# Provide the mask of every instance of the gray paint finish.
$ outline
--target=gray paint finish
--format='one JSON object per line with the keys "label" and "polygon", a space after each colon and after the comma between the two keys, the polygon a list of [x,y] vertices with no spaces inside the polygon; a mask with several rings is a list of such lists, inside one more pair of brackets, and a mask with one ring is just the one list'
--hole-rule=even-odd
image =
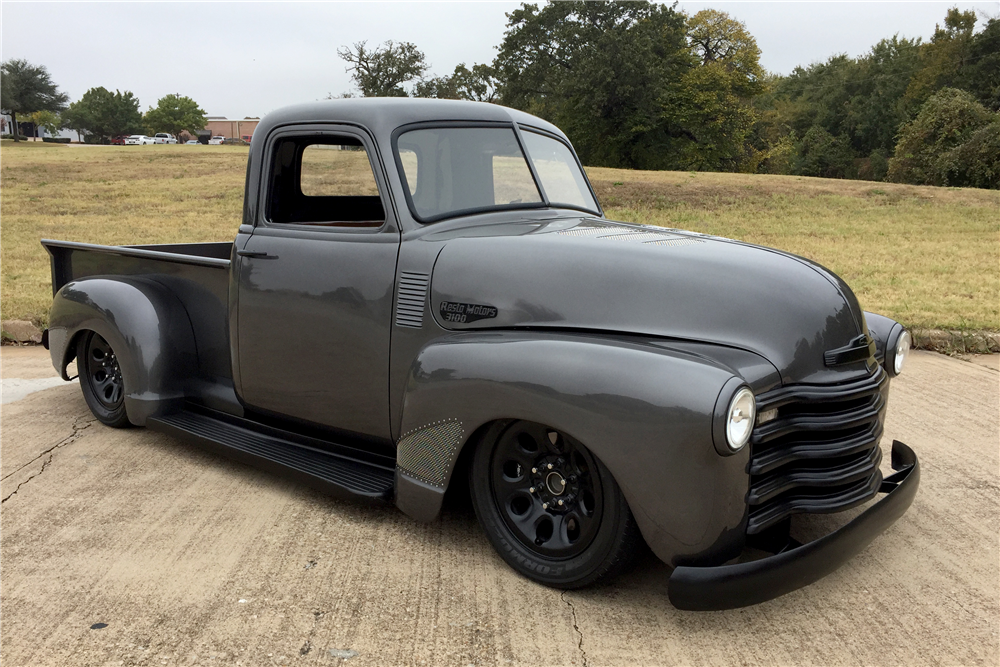
{"label": "gray paint finish", "polygon": [[[92,327],[122,351],[130,418],[137,423],[186,399],[237,415],[262,413],[287,419],[294,427],[331,427],[371,449],[400,441],[408,448],[396,473],[396,505],[420,520],[435,517],[460,455],[493,420],[521,419],[545,424],[583,442],[613,472],[654,552],[666,562],[722,562],[744,546],[749,450],[721,457],[713,445],[712,420],[723,388],[746,383],[758,394],[784,384],[839,383],[871,374],[875,358],[835,367],[825,365],[822,352],[849,344],[868,331],[858,301],[842,280],[813,262],[778,251],[682,231],[639,227],[557,207],[484,213],[423,225],[412,217],[392,153],[392,133],[416,122],[520,123],[566,138],[555,126],[526,114],[494,105],[452,101],[371,99],[322,102],[281,109],[259,123],[249,152],[243,222],[233,245],[197,244],[128,249],[45,242],[53,256],[54,301],[50,337],[54,365],[63,371],[75,333]],[[326,131],[353,133],[367,147],[388,220],[380,230],[270,224],[263,215],[269,150],[275,137]],[[434,439],[411,437],[442,422],[461,424],[461,436],[430,452]],[[482,306],[491,315],[464,322],[442,316],[442,303]],[[881,317],[871,331],[880,352],[894,323]],[[239,251],[267,253],[274,258],[236,256]]]}

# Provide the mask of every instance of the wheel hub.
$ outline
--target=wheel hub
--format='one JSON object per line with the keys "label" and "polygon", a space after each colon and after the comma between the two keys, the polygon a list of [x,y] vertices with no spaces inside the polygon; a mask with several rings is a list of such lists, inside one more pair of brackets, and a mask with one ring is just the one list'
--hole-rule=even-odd
{"label": "wheel hub", "polygon": [[531,491],[543,504],[543,508],[551,513],[563,513],[574,508],[580,490],[578,477],[566,469],[566,462],[562,457],[552,456],[542,456],[531,469]]}
{"label": "wheel hub", "polygon": [[95,334],[90,338],[86,362],[86,373],[88,374],[91,387],[98,401],[109,409],[114,409],[122,401],[122,379],[120,365],[114,352],[103,338]]}
{"label": "wheel hub", "polygon": [[550,472],[546,477],[546,486],[550,493],[555,496],[560,496],[566,491],[566,479],[558,472]]}
{"label": "wheel hub", "polygon": [[596,474],[596,464],[584,447],[561,434],[538,425],[521,422],[512,427],[498,442],[493,453],[492,473],[494,498],[506,523],[520,541],[537,553],[548,557],[567,558],[582,552],[593,538],[601,521],[602,509],[601,486]]}

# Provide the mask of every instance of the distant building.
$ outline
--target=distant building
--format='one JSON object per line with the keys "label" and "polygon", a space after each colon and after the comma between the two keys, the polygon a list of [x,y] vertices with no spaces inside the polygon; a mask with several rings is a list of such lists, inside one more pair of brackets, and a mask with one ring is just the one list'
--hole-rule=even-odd
{"label": "distant building", "polygon": [[[18,128],[19,136],[23,138],[37,138],[53,136],[42,128],[38,127],[31,121],[29,116],[29,120],[19,119],[18,124]],[[0,117],[0,134],[6,135],[13,133],[13,123],[10,114],[2,114]],[[65,138],[78,139],[77,133],[67,129],[62,129],[54,136]]]}
{"label": "distant building", "polygon": [[207,116],[208,120],[205,129],[211,133],[211,136],[221,136],[227,138],[235,138],[249,141],[256,127],[260,121],[260,117],[248,117],[241,120],[234,120],[223,117],[215,116]]}

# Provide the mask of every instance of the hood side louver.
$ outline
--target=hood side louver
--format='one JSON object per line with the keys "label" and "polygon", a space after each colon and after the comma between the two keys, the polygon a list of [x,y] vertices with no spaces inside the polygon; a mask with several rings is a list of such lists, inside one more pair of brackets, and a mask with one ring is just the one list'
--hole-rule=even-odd
{"label": "hood side louver", "polygon": [[429,274],[410,272],[401,272],[398,287],[395,322],[397,326],[416,328],[422,327],[429,278]]}

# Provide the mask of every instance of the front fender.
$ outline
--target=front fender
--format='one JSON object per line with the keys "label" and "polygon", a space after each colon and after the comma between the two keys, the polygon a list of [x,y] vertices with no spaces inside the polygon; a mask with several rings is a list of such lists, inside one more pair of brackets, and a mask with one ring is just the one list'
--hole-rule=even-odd
{"label": "front fender", "polygon": [[74,358],[77,338],[87,331],[94,331],[106,339],[116,352],[121,368],[126,393],[124,398],[129,421],[142,426],[148,417],[159,413],[172,403],[183,399],[182,381],[198,366],[192,326],[186,311],[175,296],[158,284],[141,278],[104,278],[96,277],[69,282],[56,293],[50,313],[49,346],[53,366],[68,381],[67,365]]}
{"label": "front fender", "polygon": [[608,467],[623,490],[648,545],[665,562],[677,562],[693,555],[706,562],[724,560],[737,554],[743,543],[748,450],[724,458],[716,452],[712,438],[712,414],[722,388],[735,374],[696,355],[620,337],[510,331],[458,334],[435,341],[417,354],[406,386],[397,461],[397,505],[409,515],[426,520],[436,515],[461,450],[480,427],[497,420],[521,419],[543,423],[583,442]]}

